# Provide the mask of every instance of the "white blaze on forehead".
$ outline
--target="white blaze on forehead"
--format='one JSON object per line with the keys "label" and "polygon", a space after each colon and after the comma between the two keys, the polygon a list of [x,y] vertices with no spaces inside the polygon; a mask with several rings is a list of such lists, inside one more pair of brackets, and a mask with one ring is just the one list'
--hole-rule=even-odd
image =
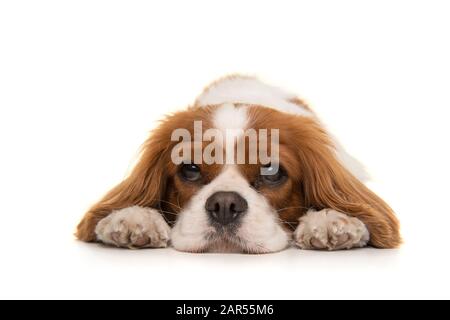
{"label": "white blaze on forehead", "polygon": [[232,103],[225,103],[220,106],[215,112],[213,116],[213,124],[215,128],[221,131],[225,135],[226,131],[241,131],[245,130],[248,124],[248,120],[247,107],[243,106],[236,106]]}
{"label": "white blaze on forehead", "polygon": [[227,165],[235,162],[235,151],[234,153],[235,146],[239,138],[243,136],[248,123],[247,106],[236,106],[231,103],[225,103],[216,110],[213,119],[213,125],[215,129],[220,131],[224,140],[222,141],[225,152],[226,160]]}
{"label": "white blaze on forehead", "polygon": [[202,94],[197,100],[197,104],[202,105],[210,105],[228,103],[238,103],[259,105],[272,108],[282,112],[311,117],[313,115],[306,109],[290,101],[297,96],[281,89],[264,83],[255,78],[249,77],[230,77],[221,80],[215,83]]}

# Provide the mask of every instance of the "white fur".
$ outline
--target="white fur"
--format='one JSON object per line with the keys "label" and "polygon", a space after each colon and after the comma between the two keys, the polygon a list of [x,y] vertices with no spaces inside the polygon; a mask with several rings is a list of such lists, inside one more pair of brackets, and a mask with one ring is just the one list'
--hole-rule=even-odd
{"label": "white fur", "polygon": [[182,210],[176,223],[172,230],[171,241],[174,248],[183,251],[197,252],[213,250],[221,245],[209,240],[216,235],[216,230],[210,226],[205,208],[206,200],[214,193],[220,191],[231,191],[239,193],[248,203],[248,211],[243,217],[241,224],[234,236],[230,236],[225,240],[231,243],[235,250],[240,251],[256,253],[262,253],[278,251],[284,249],[288,244],[289,236],[277,222],[277,214],[264,197],[251,188],[247,181],[239,172],[235,166],[225,166],[223,172],[209,184],[205,186],[194,196],[190,200],[188,205]]}
{"label": "white fur", "polygon": [[249,77],[229,77],[215,83],[202,94],[197,100],[197,104],[202,105],[208,105],[228,103],[234,103],[255,104],[273,108],[283,112],[291,113],[304,116],[313,116],[307,109],[289,101],[295,98],[296,96],[273,86],[268,85],[255,78]]}
{"label": "white fur", "polygon": [[339,160],[344,166],[346,168],[358,179],[362,182],[370,181],[370,176],[365,167],[360,161],[348,153],[338,139],[331,134],[331,137],[335,147],[336,155]]}
{"label": "white fur", "polygon": [[247,107],[243,106],[238,107],[231,103],[225,103],[218,108],[215,112],[213,116],[213,122],[214,128],[220,130],[225,138],[227,131],[233,130],[233,131],[237,132],[245,130],[248,124]]}
{"label": "white fur", "polygon": [[324,249],[333,250],[348,249],[356,247],[362,247],[366,246],[369,240],[369,233],[365,225],[358,219],[331,209],[325,209],[320,211],[309,210],[306,215],[298,219],[300,223],[293,235],[294,243],[302,249]]}
{"label": "white fur", "polygon": [[159,212],[153,209],[135,206],[118,210],[113,212],[98,223],[95,230],[98,240],[104,243],[120,247],[134,248],[149,247],[166,247],[170,236],[170,228]]}

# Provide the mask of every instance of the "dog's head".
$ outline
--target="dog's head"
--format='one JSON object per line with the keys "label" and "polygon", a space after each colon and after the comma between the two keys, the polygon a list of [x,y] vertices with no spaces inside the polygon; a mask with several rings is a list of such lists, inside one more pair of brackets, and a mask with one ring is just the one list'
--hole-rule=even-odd
{"label": "dog's head", "polygon": [[135,205],[151,207],[159,210],[173,225],[171,239],[172,245],[179,250],[192,252],[231,251],[254,253],[274,252],[283,249],[288,245],[291,232],[295,229],[299,217],[309,209],[331,208],[344,212],[362,214],[369,209],[385,207],[385,203],[372,193],[340,163],[329,137],[314,117],[289,114],[258,105],[225,103],[216,105],[195,106],[166,118],[145,143],[140,160],[128,178],[111,191],[100,204],[105,211]]}

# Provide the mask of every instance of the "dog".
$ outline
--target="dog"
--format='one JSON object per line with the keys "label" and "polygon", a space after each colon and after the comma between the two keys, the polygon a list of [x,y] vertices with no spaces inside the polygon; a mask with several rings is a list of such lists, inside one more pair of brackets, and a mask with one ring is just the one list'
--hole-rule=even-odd
{"label": "dog", "polygon": [[[399,223],[392,209],[380,198],[365,186],[365,171],[358,161],[349,155],[335,138],[329,134],[311,108],[297,96],[252,77],[233,75],[218,80],[209,85],[191,107],[166,117],[144,144],[139,160],[130,174],[89,209],[77,227],[76,235],[81,241],[98,242],[124,248],[157,248],[173,246],[176,250],[195,253],[212,252],[267,253],[280,251],[292,245],[301,249],[338,250],[372,246],[378,248],[394,248],[400,245]],[[249,160],[255,154],[260,155],[264,151],[272,156]],[[235,161],[238,146],[242,146],[241,162]],[[257,138],[256,148],[250,149],[249,138]],[[223,161],[207,161],[202,158],[206,154]],[[182,135],[187,135],[189,140],[180,142]],[[192,143],[192,136],[201,138]],[[272,157],[276,150],[278,157]]]}

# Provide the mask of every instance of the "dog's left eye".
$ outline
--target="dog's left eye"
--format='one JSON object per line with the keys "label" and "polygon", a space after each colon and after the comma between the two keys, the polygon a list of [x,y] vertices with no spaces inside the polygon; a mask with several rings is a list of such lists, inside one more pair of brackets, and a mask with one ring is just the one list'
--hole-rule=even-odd
{"label": "dog's left eye", "polygon": [[201,172],[199,166],[198,166],[194,164],[182,164],[180,172],[182,177],[187,180],[192,182],[197,181],[201,178]]}
{"label": "dog's left eye", "polygon": [[265,174],[261,174],[261,179],[265,184],[273,186],[281,183],[285,180],[286,176],[286,174],[283,168],[279,166],[278,166],[269,165],[264,167]]}

